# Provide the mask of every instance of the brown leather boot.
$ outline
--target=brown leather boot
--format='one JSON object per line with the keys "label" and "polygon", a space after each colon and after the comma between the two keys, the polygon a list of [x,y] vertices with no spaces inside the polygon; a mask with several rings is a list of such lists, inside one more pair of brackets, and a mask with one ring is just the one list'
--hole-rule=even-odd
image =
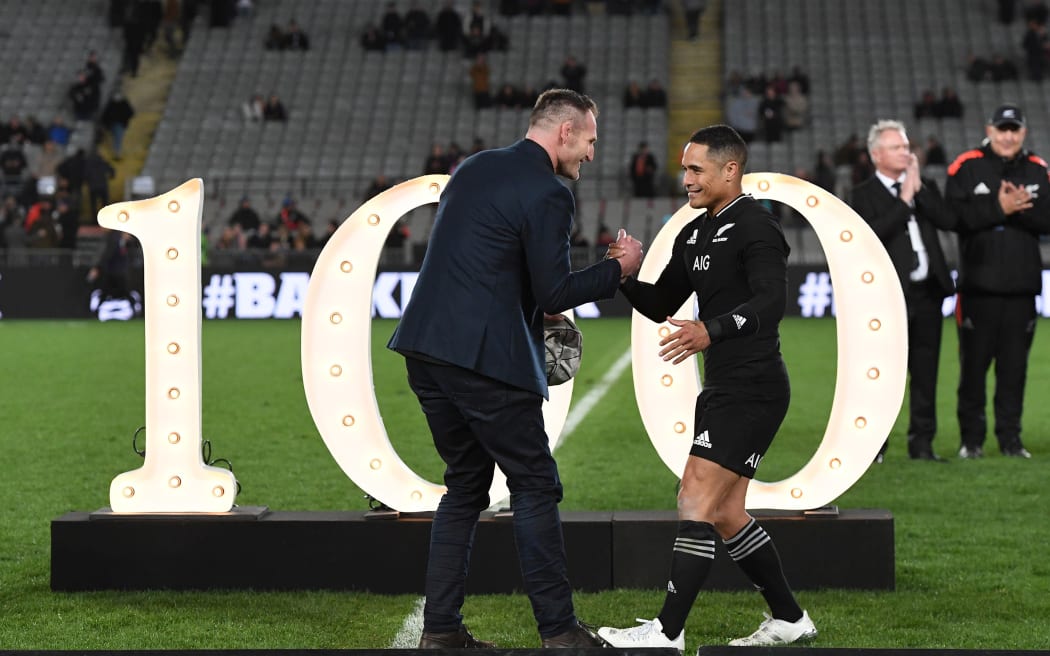
{"label": "brown leather boot", "polygon": [[586,625],[578,621],[575,626],[560,634],[547,638],[542,638],[542,648],[598,648],[605,647],[606,643],[593,631]]}
{"label": "brown leather boot", "polygon": [[458,631],[440,633],[423,631],[418,648],[425,649],[475,648],[482,649],[495,648],[495,643],[482,641],[475,638],[466,627],[461,625]]}

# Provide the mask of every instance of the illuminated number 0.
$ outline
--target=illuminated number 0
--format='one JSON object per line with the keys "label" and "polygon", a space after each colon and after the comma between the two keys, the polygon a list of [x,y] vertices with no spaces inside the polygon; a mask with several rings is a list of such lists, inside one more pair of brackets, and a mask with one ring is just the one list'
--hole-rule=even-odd
{"label": "illuminated number 0", "polygon": [[[902,290],[888,254],[869,226],[840,199],[811,183],[783,174],[756,173],[744,175],[744,190],[756,196],[786,203],[804,215],[816,232],[827,257],[837,310],[838,363],[834,400],[824,439],[808,463],[797,474],[776,483],[753,482],[748,489],[746,507],[797,510],[816,508],[832,502],[858,480],[869,467],[894,424],[903,400],[908,352],[906,312]],[[659,340],[671,331],[668,323],[655,324],[635,311],[632,323],[632,355],[636,397],[645,427],[662,460],[674,474],[681,476],[691,447],[695,399],[700,387],[695,365],[673,365],[659,357]],[[686,204],[668,221],[650,247],[638,277],[649,282],[656,279],[670,257],[674,238],[698,213]],[[679,319],[694,319],[692,296],[674,316]]]}

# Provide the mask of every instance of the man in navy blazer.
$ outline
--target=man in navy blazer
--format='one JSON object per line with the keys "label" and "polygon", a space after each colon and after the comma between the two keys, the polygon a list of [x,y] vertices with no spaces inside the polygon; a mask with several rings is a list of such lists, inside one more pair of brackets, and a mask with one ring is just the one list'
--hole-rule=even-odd
{"label": "man in navy blazer", "polygon": [[601,647],[599,639],[575,618],[557,503],[562,499],[562,486],[543,425],[542,402],[548,396],[543,345],[543,314],[556,314],[584,303],[614,296],[621,279],[638,271],[642,246],[631,237],[622,236],[612,257],[580,271],[571,272],[569,252],[574,210],[573,194],[557,177],[577,180],[581,165],[594,159],[597,107],[590,98],[570,90],[556,89],[543,93],[534,106],[525,138],[509,147],[479,152],[459,164],[442,195],[424,261],[410,300],[388,347],[406,356],[409,383],[421,403],[437,449],[446,464],[444,479],[447,488],[433,519],[425,592],[424,625],[419,648],[490,647],[467,632],[460,615],[473,536],[479,513],[490,505],[488,494],[496,464],[506,474],[511,495],[515,538],[523,577],[544,647]]}
{"label": "man in navy blazer", "polygon": [[[942,304],[945,297],[954,293],[954,287],[940,243],[937,230],[954,230],[957,220],[933,181],[920,176],[917,158],[910,151],[904,125],[896,121],[883,120],[872,126],[868,139],[869,154],[876,168],[876,174],[853,189],[851,197],[851,206],[871,227],[883,243],[899,276],[907,304],[909,344],[908,368],[910,375],[910,417],[908,429],[908,454],[912,459],[943,461],[931,448],[936,431],[936,388],[943,323]],[[881,462],[886,449],[885,443],[877,458]]]}

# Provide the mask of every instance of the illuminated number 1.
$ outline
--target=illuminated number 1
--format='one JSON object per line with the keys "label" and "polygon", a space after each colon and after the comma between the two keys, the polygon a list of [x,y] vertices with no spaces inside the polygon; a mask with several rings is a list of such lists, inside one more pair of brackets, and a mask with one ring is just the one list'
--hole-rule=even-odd
{"label": "illuminated number 1", "polygon": [[201,453],[201,276],[200,237],[202,213],[202,182],[198,177],[159,197],[107,205],[98,214],[98,223],[104,227],[130,233],[139,239],[144,257],[146,357],[146,452],[143,467],[117,476],[110,485],[111,508],[118,513],[223,512],[231,510],[236,494],[236,480],[230,470],[204,465]]}

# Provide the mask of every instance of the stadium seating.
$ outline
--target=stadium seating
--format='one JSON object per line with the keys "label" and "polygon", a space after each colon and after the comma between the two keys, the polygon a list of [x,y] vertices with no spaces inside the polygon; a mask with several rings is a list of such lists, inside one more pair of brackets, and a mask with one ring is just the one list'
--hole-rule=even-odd
{"label": "stadium seating", "polygon": [[[328,221],[330,211],[353,211],[370,180],[380,172],[395,180],[419,176],[431,144],[456,142],[467,149],[477,136],[490,146],[508,144],[524,135],[528,110],[474,109],[465,60],[459,52],[441,53],[433,44],[425,51],[364,52],[358,39],[366,24],[378,21],[385,4],[364,0],[278,0],[259,4],[253,19],[237,19],[229,29],[197,29],[181,60],[162,121],[151,146],[144,171],[158,179],[158,188],[170,188],[188,177],[203,176],[210,192],[205,221],[222,222],[242,195],[251,196],[262,215],[271,217],[284,195],[295,196],[309,215],[309,200],[323,206],[324,215],[312,218],[316,228]],[[601,114],[596,162],[588,166],[577,190],[582,198],[619,197],[627,188],[626,173],[630,156],[639,141],[648,140],[656,153],[666,150],[667,113],[657,110],[623,110],[620,99],[627,80],[667,79],[668,16],[578,16],[491,17],[510,38],[509,51],[488,53],[494,90],[505,81],[540,88],[549,80],[561,81],[560,68],[566,55],[573,54],[587,66],[586,90],[599,103]],[[269,24],[285,25],[293,16],[311,38],[309,52],[267,51],[262,46]],[[291,115],[286,123],[250,123],[243,119],[240,106],[254,94],[278,94]],[[428,232],[427,225],[412,225],[413,239]],[[465,15],[470,4],[459,2],[459,11]]]}

